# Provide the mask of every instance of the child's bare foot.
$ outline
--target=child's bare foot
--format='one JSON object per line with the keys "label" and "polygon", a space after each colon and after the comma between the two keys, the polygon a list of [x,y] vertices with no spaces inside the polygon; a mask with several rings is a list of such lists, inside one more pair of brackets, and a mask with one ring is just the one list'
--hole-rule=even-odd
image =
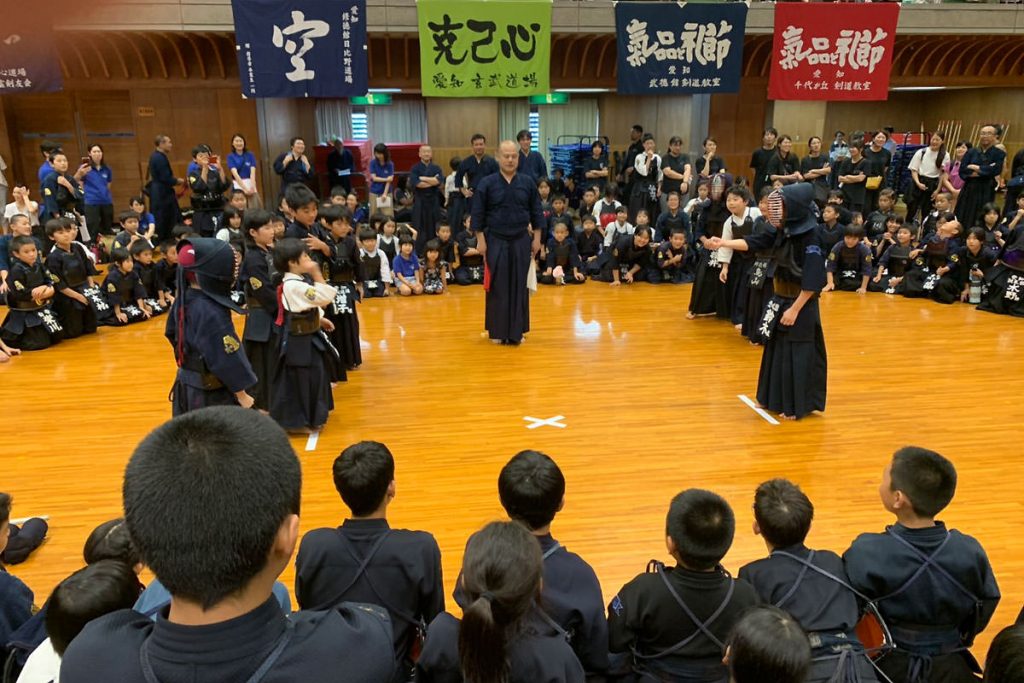
{"label": "child's bare foot", "polygon": [[780,419],[787,421],[795,421],[797,417],[793,416],[792,416],[782,413],[779,414]]}
{"label": "child's bare foot", "polygon": [[691,311],[688,311],[686,315],[686,319],[691,320],[695,319],[696,315]]}

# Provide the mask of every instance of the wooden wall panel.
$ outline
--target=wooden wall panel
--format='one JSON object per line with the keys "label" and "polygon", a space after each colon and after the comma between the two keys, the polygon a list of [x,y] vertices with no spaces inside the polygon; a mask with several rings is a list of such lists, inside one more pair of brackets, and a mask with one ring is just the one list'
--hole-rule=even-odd
{"label": "wooden wall panel", "polygon": [[8,176],[9,182],[25,182],[33,198],[39,199],[39,184],[36,173],[42,161],[38,145],[44,140],[51,140],[62,145],[72,162],[81,156],[76,128],[72,94],[68,92],[47,94],[18,95],[8,98],[10,103],[8,124],[11,136],[12,154],[17,160],[18,176]]}
{"label": "wooden wall panel", "polygon": [[481,132],[492,146],[499,142],[498,108],[498,98],[465,99],[461,98],[429,98],[425,100],[429,142],[437,148],[465,148],[468,152],[470,145],[470,138],[474,133]]}
{"label": "wooden wall panel", "polygon": [[963,122],[963,131],[960,136],[966,139],[975,123],[985,121],[997,121],[1010,123],[1007,135],[1004,141],[1011,156],[1024,145],[1024,89],[1016,88],[986,88],[982,89],[942,91],[923,93],[929,96],[925,111],[926,127],[934,127],[939,120],[959,120]]}
{"label": "wooden wall panel", "polygon": [[727,170],[736,175],[749,177],[750,153],[760,145],[762,131],[771,114],[771,104],[767,99],[767,78],[743,77],[738,94],[712,95],[711,100],[709,126],[709,136],[714,137],[718,144],[718,152],[723,158]]}
{"label": "wooden wall panel", "polygon": [[263,197],[277,196],[280,185],[279,178],[272,170],[272,162],[280,154],[289,149],[289,142],[293,137],[300,136],[306,140],[308,151],[315,143],[315,101],[311,99],[303,100],[263,99],[256,102],[257,119],[260,125],[260,143],[265,161],[261,164]]}

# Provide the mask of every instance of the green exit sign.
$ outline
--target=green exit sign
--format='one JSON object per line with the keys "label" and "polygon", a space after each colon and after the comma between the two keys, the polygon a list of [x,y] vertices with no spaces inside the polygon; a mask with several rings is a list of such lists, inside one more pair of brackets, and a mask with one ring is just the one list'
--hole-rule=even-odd
{"label": "green exit sign", "polygon": [[350,104],[355,105],[390,105],[392,102],[392,98],[391,94],[385,93],[370,93],[364,96],[360,96],[350,97]]}
{"label": "green exit sign", "polygon": [[529,96],[529,104],[534,105],[564,105],[569,103],[570,98],[569,93],[558,92]]}

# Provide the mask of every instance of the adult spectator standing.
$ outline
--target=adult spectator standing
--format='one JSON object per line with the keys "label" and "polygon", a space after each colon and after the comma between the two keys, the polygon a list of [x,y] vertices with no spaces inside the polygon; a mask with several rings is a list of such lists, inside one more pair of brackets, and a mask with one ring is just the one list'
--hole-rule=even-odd
{"label": "adult spectator standing", "polygon": [[492,342],[518,346],[529,329],[529,297],[527,279],[532,257],[541,250],[541,227],[545,220],[536,184],[527,175],[518,173],[518,152],[516,143],[506,139],[499,146],[500,171],[480,179],[471,203],[472,226],[479,236],[477,249],[485,254],[490,280],[486,295],[485,327]]}
{"label": "adult spectator standing", "polygon": [[[462,225],[463,218],[467,210],[472,211],[470,203],[476,188],[482,179],[499,171],[498,165],[493,158],[486,154],[486,137],[480,133],[475,133],[471,138],[472,155],[461,160],[455,174],[454,183],[458,193],[453,197],[456,201],[449,206],[448,218],[453,230],[458,226]],[[518,157],[516,163],[518,168]]]}
{"label": "adult spectator standing", "polygon": [[993,201],[995,196],[996,180],[1002,172],[1007,153],[995,146],[996,138],[996,127],[990,123],[980,128],[980,145],[967,151],[960,164],[959,174],[964,183],[956,207],[956,215],[962,226],[967,229],[980,224],[982,217],[982,208],[985,204]]}
{"label": "adult spectator standing", "polygon": [[767,170],[768,179],[773,184],[779,180],[785,185],[804,181],[800,169],[801,159],[792,152],[792,138],[788,135],[782,135],[778,142],[775,153],[769,160]]}
{"label": "adult spectator standing", "polygon": [[191,198],[193,211],[193,229],[202,237],[214,237],[219,229],[225,203],[224,192],[231,186],[226,179],[221,177],[219,166],[214,161],[211,148],[205,144],[201,144],[192,149],[192,160],[187,171],[189,186],[192,192]]}
{"label": "adult spectator standing", "polygon": [[548,177],[547,165],[543,157],[539,152],[531,150],[532,142],[532,135],[529,130],[523,129],[518,132],[517,139],[520,149],[518,159],[518,172],[532,177],[535,183]]}
{"label": "adult spectator standing", "polygon": [[305,143],[302,137],[293,137],[290,142],[290,149],[276,158],[273,164],[274,171],[281,177],[281,186],[279,192],[279,197],[283,197],[286,189],[289,185],[297,183],[307,185],[311,182],[314,176],[312,166],[305,154]]}
{"label": "adult spectator standing", "polygon": [[728,172],[721,157],[717,156],[717,141],[711,137],[706,137],[702,144],[703,154],[695,159],[694,168],[700,177],[709,179],[717,174]]}
{"label": "adult spectator standing", "polygon": [[389,151],[386,145],[378,142],[373,149],[373,156],[369,164],[370,181],[369,190],[369,212],[371,217],[378,213],[382,213],[389,216],[394,216],[394,206],[392,191],[394,187],[395,173],[394,164],[391,160]]}
{"label": "adult spectator standing", "polygon": [[592,144],[592,156],[585,161],[583,167],[585,181],[588,186],[598,188],[602,196],[609,177],[608,159],[605,153],[603,141],[595,140]]}
{"label": "adult spectator standing", "polygon": [[821,153],[822,141],[819,136],[812,136],[808,141],[808,154],[800,163],[800,172],[804,180],[811,183],[814,189],[814,199],[820,210],[824,207],[830,188],[829,179],[832,173],[832,169],[829,157]]}
{"label": "adult spectator standing", "polygon": [[331,189],[339,186],[344,188],[347,194],[352,192],[351,176],[354,165],[354,158],[351,151],[346,149],[341,138],[334,138],[332,142],[333,150],[327,155],[327,164],[329,184]]}
{"label": "adult spectator standing", "polygon": [[892,154],[886,146],[890,139],[889,134],[884,131],[879,131],[874,134],[869,145],[864,148],[863,155],[868,164],[867,172],[868,178],[866,185],[866,196],[864,209],[865,213],[877,210],[877,203],[879,192],[888,186],[887,180],[892,158]]}
{"label": "adult spectator standing", "polygon": [[636,157],[644,152],[643,140],[644,128],[639,124],[634,124],[631,129],[630,134],[630,144],[627,149],[619,175],[620,183],[622,187],[622,192],[621,196],[627,199],[631,196],[634,182],[635,164]]}
{"label": "adult spectator standing", "polygon": [[257,181],[257,162],[254,154],[248,150],[245,137],[237,132],[231,139],[231,150],[226,159],[228,172],[225,179],[231,179],[233,188],[244,191],[246,198],[246,209],[262,208],[262,203],[259,195]]}
{"label": "adult spectator standing", "polygon": [[774,127],[768,127],[763,130],[762,146],[753,152],[749,166],[753,171],[753,196],[758,197],[763,188],[771,184],[768,175],[768,165],[776,153],[776,142],[779,134]]}
{"label": "adult spectator standing", "polygon": [[416,239],[416,253],[423,255],[426,243],[436,237],[436,226],[440,215],[441,193],[445,179],[442,169],[432,162],[432,148],[428,145],[422,145],[419,149],[419,162],[412,167],[409,181],[414,197],[412,209],[412,223],[417,232]]}
{"label": "adult spectator standing", "polygon": [[174,176],[168,156],[173,147],[171,139],[165,135],[158,135],[155,139],[155,149],[150,157],[148,167],[150,210],[153,214],[156,227],[156,238],[160,243],[171,237],[173,229],[181,220],[181,214],[176,195],[176,187],[183,184],[184,180]]}
{"label": "adult spectator standing", "polygon": [[1011,216],[1016,210],[1016,199],[1024,190],[1024,147],[1016,152],[1012,159],[1011,166],[1010,180],[1007,184],[1007,194],[1004,206],[1004,215]]}
{"label": "adult spectator standing", "polygon": [[838,187],[838,169],[842,162],[849,158],[849,145],[843,131],[836,131],[832,142],[829,149],[829,156],[830,164],[833,170],[830,179],[830,184],[833,189]]}
{"label": "adult spectator standing", "polygon": [[663,176],[661,185],[660,204],[660,210],[663,214],[667,209],[667,199],[670,193],[675,192],[682,197],[688,195],[692,174],[692,169],[689,156],[682,152],[682,139],[678,136],[674,136],[669,139],[668,151],[662,159],[662,168]]}
{"label": "adult spectator standing", "polygon": [[950,161],[946,148],[944,133],[934,132],[930,139],[929,146],[917,150],[908,165],[911,175],[911,184],[905,196],[907,206],[906,221],[914,221],[919,213],[922,222],[932,210],[932,201],[936,193],[940,192],[941,181]]}
{"label": "adult spectator standing", "polygon": [[105,162],[103,147],[98,144],[92,144],[88,149],[89,162],[83,177],[84,199],[86,224],[91,238],[96,240],[99,235],[112,235],[113,213],[113,200],[110,188],[112,180],[112,171]]}

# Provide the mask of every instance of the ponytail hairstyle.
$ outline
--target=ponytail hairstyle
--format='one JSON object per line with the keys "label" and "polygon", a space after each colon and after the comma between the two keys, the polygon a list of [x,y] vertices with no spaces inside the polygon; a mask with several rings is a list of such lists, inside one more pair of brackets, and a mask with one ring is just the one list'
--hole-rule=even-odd
{"label": "ponytail hairstyle", "polygon": [[943,160],[947,153],[947,148],[945,140],[945,133],[936,130],[932,135],[941,139],[942,143],[936,155],[935,164],[937,172],[943,172]]}
{"label": "ponytail hairstyle", "polygon": [[463,678],[474,683],[503,683],[509,679],[509,644],[539,598],[542,573],[542,558],[539,543],[519,522],[491,522],[470,537],[463,560],[463,587],[470,601],[463,611],[458,644],[460,666]]}

